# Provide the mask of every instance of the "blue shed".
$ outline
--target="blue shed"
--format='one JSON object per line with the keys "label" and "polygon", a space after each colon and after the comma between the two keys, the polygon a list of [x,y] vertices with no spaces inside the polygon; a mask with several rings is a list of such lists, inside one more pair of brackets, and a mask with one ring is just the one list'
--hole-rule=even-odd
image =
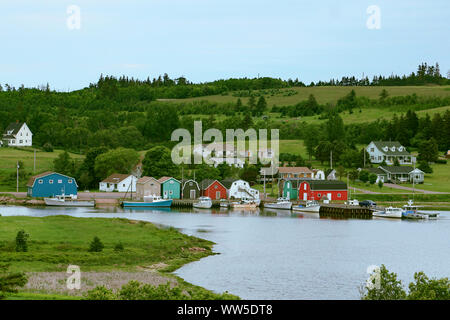
{"label": "blue shed", "polygon": [[63,194],[68,195],[77,195],[77,189],[78,187],[75,179],[71,177],[61,174],[54,172],[44,172],[44,173],[31,177],[27,184],[28,190],[27,194],[31,197],[52,197]]}

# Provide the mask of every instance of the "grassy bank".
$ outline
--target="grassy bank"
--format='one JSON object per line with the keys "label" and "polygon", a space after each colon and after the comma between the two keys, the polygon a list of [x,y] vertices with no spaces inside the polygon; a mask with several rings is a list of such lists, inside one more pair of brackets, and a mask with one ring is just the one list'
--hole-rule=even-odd
{"label": "grassy bank", "polygon": [[[182,287],[197,290],[207,290],[189,284],[173,276],[170,272],[189,262],[197,260],[212,254],[212,242],[183,234],[172,228],[159,228],[150,223],[123,219],[79,218],[64,216],[40,217],[0,217],[0,263],[10,264],[10,271],[27,272],[30,279],[25,290],[19,294],[17,298],[33,298],[33,294],[46,294],[51,298],[64,292],[67,266],[77,264],[85,275],[85,285],[91,286],[103,284],[108,286],[108,281],[119,283],[135,279],[155,283],[173,282]],[[15,252],[15,237],[21,228],[30,234],[28,252]],[[96,235],[104,245],[103,252],[88,252],[90,243]],[[115,248],[120,242],[124,250]],[[43,286],[39,283],[49,284]]]}
{"label": "grassy bank", "polygon": [[[16,167],[17,161],[22,161],[24,165],[24,170],[30,175],[47,171],[53,170],[53,162],[60,154],[64,152],[63,150],[56,150],[52,152],[47,152],[37,149],[36,152],[36,156],[35,171],[34,168],[34,148],[29,147],[19,148],[14,148],[2,147],[0,150],[0,192],[16,191]],[[28,179],[21,179],[19,182],[19,191],[23,192],[27,191],[26,186]],[[72,159],[82,160],[84,156],[76,154],[69,153]]]}

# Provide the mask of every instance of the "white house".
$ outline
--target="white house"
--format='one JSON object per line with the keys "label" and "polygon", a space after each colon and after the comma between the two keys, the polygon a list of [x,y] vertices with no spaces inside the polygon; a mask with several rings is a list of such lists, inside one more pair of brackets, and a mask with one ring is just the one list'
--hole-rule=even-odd
{"label": "white house", "polygon": [[417,168],[406,166],[380,166],[377,168],[369,168],[367,169],[369,172],[377,175],[376,184],[380,181],[385,182],[403,183],[405,182],[424,183],[424,172]]}
{"label": "white house", "polygon": [[111,192],[117,191],[118,192],[136,192],[136,185],[137,179],[135,176],[126,174],[113,174],[100,182],[99,189],[100,191]]}
{"label": "white house", "polygon": [[16,123],[12,123],[8,126],[3,134],[2,140],[3,144],[9,146],[13,147],[17,147],[32,146],[32,133],[26,123],[14,122]]}
{"label": "white house", "polygon": [[372,163],[381,163],[385,160],[386,164],[392,165],[397,158],[400,164],[411,164],[415,162],[415,158],[407,151],[405,147],[401,145],[398,141],[373,141],[365,148],[369,155],[369,159],[366,159]]}
{"label": "white house", "polygon": [[227,188],[227,195],[229,199],[249,199],[257,201],[259,203],[260,199],[260,195],[258,190],[251,188],[249,182],[242,180],[237,180],[227,179],[220,182]]}

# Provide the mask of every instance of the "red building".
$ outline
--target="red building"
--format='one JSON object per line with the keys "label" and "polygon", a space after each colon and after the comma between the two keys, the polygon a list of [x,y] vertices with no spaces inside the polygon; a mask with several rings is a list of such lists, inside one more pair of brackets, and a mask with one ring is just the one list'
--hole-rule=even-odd
{"label": "red building", "polygon": [[206,179],[200,183],[200,185],[202,196],[206,196],[211,198],[213,200],[226,199],[227,197],[227,190],[225,186],[221,184],[218,180]]}
{"label": "red building", "polygon": [[339,181],[318,180],[302,181],[298,188],[298,199],[306,201],[307,200],[321,200],[326,197],[330,200],[347,200],[347,186],[345,182]]}

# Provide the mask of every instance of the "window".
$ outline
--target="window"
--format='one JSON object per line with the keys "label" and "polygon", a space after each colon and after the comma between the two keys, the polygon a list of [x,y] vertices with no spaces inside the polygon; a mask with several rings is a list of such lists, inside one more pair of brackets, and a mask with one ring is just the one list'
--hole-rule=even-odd
{"label": "window", "polygon": [[62,180],[60,178],[58,181],[58,184],[62,184]]}
{"label": "window", "polygon": [[123,184],[123,187],[125,187],[125,184]]}
{"label": "window", "polygon": [[169,192],[169,195],[173,195],[173,191],[171,189]]}
{"label": "window", "polygon": [[307,190],[307,186],[305,182],[304,186],[304,190]]}
{"label": "window", "polygon": [[20,140],[19,143],[23,143],[23,140]]}
{"label": "window", "polygon": [[39,180],[38,181],[39,184],[43,184],[43,180],[41,179]]}
{"label": "window", "polygon": [[70,184],[72,184],[72,179],[69,179],[68,182]]}
{"label": "window", "polygon": [[320,198],[321,197],[321,193],[318,193],[318,197]]}
{"label": "window", "polygon": [[340,198],[341,197],[341,193],[338,193],[337,196],[338,197]]}
{"label": "window", "polygon": [[49,180],[49,184],[53,184],[53,180]]}

